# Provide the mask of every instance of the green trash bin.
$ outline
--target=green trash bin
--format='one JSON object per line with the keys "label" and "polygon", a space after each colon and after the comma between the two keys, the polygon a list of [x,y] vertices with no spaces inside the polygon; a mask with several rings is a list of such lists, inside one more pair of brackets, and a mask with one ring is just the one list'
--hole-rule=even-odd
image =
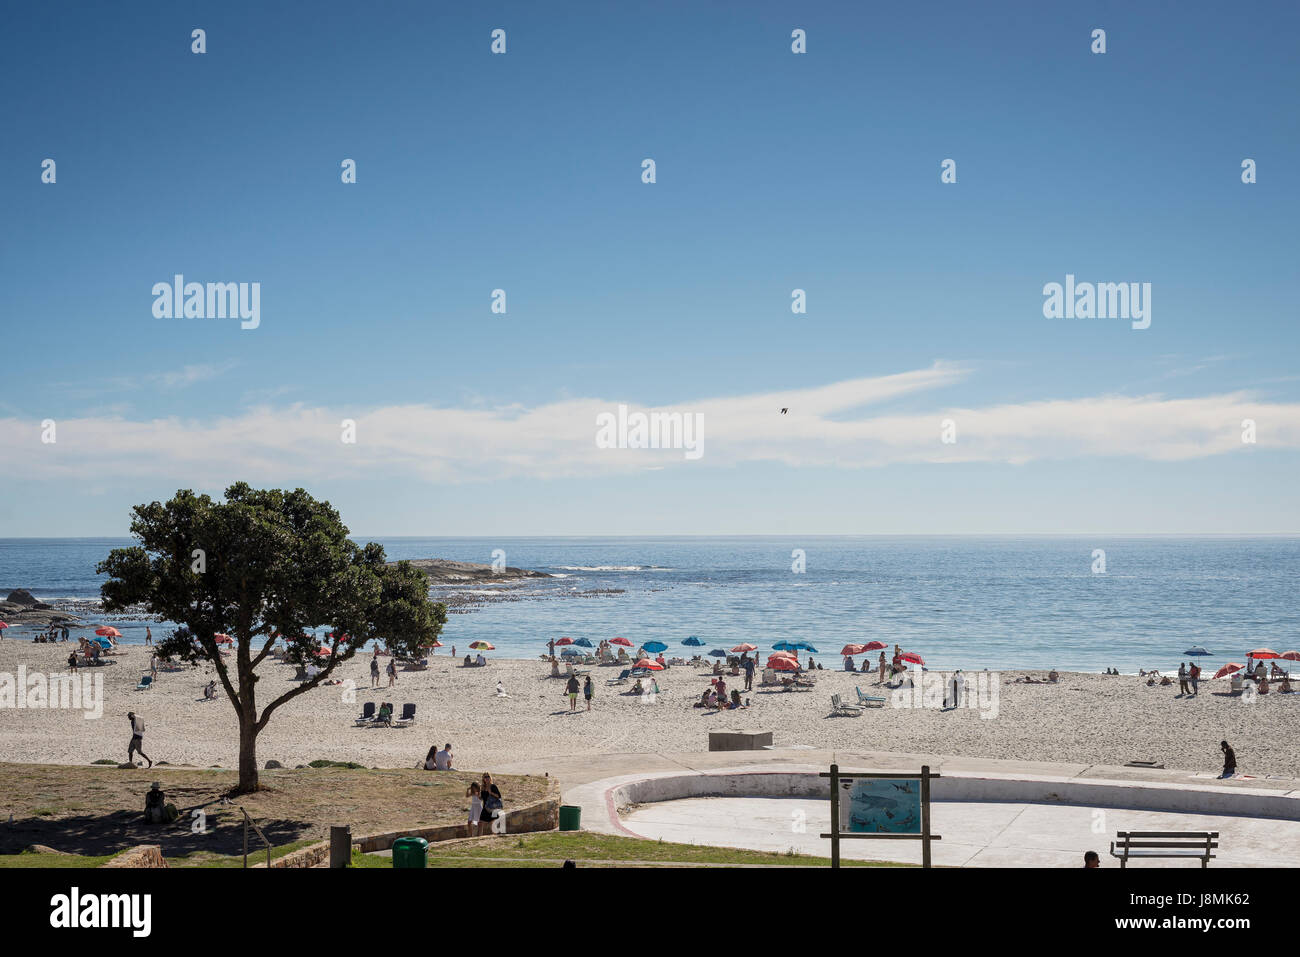
{"label": "green trash bin", "polygon": [[580,829],[581,809],[579,806],[574,806],[562,805],[559,809],[559,831],[576,831]]}
{"label": "green trash bin", "polygon": [[405,837],[395,840],[392,847],[393,868],[426,868],[428,843],[424,838],[410,837]]}

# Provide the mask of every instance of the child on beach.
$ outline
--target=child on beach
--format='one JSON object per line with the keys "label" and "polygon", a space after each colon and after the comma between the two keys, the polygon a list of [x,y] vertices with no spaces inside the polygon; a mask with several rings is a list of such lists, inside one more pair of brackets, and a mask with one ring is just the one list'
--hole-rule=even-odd
{"label": "child on beach", "polygon": [[370,664],[370,669],[372,688],[378,687],[380,671],[379,665],[377,659],[378,653],[377,648]]}
{"label": "child on beach", "polygon": [[471,782],[467,794],[469,798],[469,807],[467,827],[467,836],[476,836],[479,823],[483,810],[483,805],[480,786],[478,782]]}
{"label": "child on beach", "polygon": [[589,713],[591,710],[592,699],[594,694],[594,686],[590,675],[587,675],[583,687],[583,694],[586,704],[586,709]]}

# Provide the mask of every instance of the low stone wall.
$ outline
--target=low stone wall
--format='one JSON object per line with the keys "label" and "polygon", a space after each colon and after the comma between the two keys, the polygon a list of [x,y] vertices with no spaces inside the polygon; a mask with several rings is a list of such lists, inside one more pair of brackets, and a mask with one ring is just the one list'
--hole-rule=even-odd
{"label": "low stone wall", "polygon": [[[467,836],[465,822],[393,831],[353,837],[352,846],[366,853],[389,849],[399,837],[420,837],[432,844]],[[508,810],[505,815],[505,833],[520,833],[553,830],[557,828],[560,802],[559,798],[550,798],[536,803]],[[313,867],[329,861],[330,844],[327,840],[272,860],[271,868],[290,868]],[[252,866],[265,868],[267,864],[263,862]]]}
{"label": "low stone wall", "polygon": [[168,868],[162,855],[160,845],[140,845],[126,851],[102,865],[103,868]]}
{"label": "low stone wall", "polygon": [[[1059,803],[1086,806],[1183,813],[1226,814],[1259,818],[1300,819],[1300,791],[1270,791],[1209,785],[1075,778],[1014,778],[955,772],[936,779],[931,784],[933,801],[968,802]],[[694,797],[788,797],[829,799],[829,780],[807,772],[740,772],[713,774],[671,775],[629,782],[613,788],[609,796],[614,808]]]}

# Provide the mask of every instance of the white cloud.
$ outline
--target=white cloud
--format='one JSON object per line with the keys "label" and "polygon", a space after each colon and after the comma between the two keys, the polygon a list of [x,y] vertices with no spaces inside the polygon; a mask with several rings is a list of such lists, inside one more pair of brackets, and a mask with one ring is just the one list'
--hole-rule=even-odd
{"label": "white cloud", "polygon": [[[7,473],[27,478],[169,476],[192,486],[219,487],[238,478],[266,485],[315,478],[414,476],[441,482],[479,481],[510,476],[563,477],[635,472],[649,468],[696,468],[771,460],[797,467],[869,468],[897,463],[996,462],[1018,464],[1035,460],[1115,456],[1164,461],[1186,460],[1243,451],[1241,422],[1249,417],[1258,424],[1258,449],[1300,448],[1300,404],[1263,402],[1245,392],[1176,399],[1155,395],[1114,395],[966,408],[942,406],[920,413],[869,415],[869,406],[963,381],[970,372],[961,366],[939,362],[930,368],[803,389],[686,401],[669,406],[641,407],[627,399],[570,398],[535,407],[449,408],[409,405],[359,409],[307,406],[257,407],[237,415],[201,421],[172,418],[133,420],[121,415],[95,415],[58,421],[57,444],[42,445],[39,421],[0,418],[0,438]],[[635,411],[703,413],[703,458],[687,462],[680,450],[609,450],[595,447],[596,417],[622,402]],[[943,418],[956,421],[957,443],[941,444],[940,429]],[[356,420],[356,445],[340,442],[342,419]]]}

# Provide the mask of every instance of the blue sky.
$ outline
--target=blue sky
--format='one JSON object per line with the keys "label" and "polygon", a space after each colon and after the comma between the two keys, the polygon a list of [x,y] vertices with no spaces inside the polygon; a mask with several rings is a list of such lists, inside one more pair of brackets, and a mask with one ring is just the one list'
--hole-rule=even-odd
{"label": "blue sky", "polygon": [[[13,11],[0,43],[6,97],[0,153],[0,306],[6,346],[0,389],[0,535],[122,535],[131,505],[193,486],[216,492],[233,480],[310,488],[361,534],[1300,532],[1294,477],[1300,444],[1296,305],[1296,6],[1281,4],[822,3],[388,3],[372,6],[321,2],[297,7],[246,3],[27,6]],[[596,453],[591,411],[620,404],[705,412],[706,453],[699,461]],[[178,273],[190,280],[261,282],[261,323],[154,318],[151,286]],[[1152,283],[1152,323],[1044,319],[1042,287],[1070,273],[1083,281]],[[898,390],[871,384],[936,368],[950,371]],[[1245,414],[1259,420],[1258,445],[1230,440]],[[339,443],[341,417],[359,420],[357,445]],[[953,415],[958,443],[939,446],[939,421]],[[808,314],[790,313],[793,288],[807,290]],[[490,54],[492,29],[507,30],[507,54]],[[791,54],[790,31],[807,30],[808,53]],[[494,288],[507,291],[507,315],[489,312]],[[957,184],[939,183],[943,159],[957,161]],[[1107,30],[1107,53],[1090,53],[1092,29]],[[193,28],[207,30],[207,53],[190,53]],[[357,161],[357,183],[340,183],[342,159]],[[1258,162],[1257,184],[1239,179],[1245,157]],[[640,182],[643,158],[656,160],[657,183]],[[57,161],[57,183],[40,182],[44,158]],[[40,443],[44,419],[58,423],[57,443]]]}

